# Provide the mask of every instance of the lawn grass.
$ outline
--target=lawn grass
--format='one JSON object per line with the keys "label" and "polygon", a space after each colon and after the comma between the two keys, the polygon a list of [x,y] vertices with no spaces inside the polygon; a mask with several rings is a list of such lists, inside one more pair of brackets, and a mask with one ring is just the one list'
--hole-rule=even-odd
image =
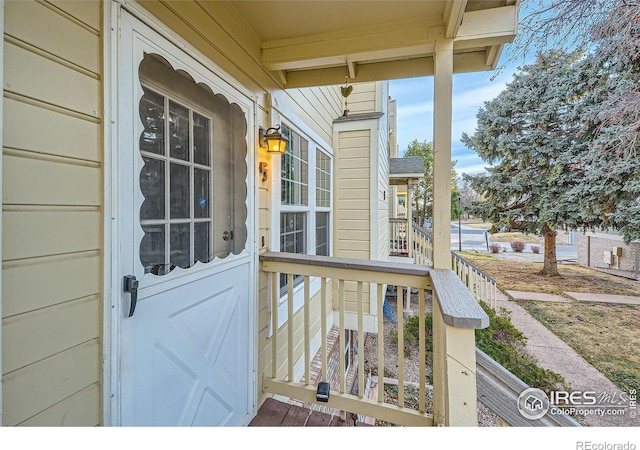
{"label": "lawn grass", "polygon": [[545,293],[561,295],[564,291],[577,292],[640,296],[640,282],[600,272],[574,264],[558,264],[559,277],[549,277],[539,274],[543,266],[542,262],[525,262],[508,260],[482,253],[463,251],[458,252],[462,257],[482,270],[495,279],[499,289]]}
{"label": "lawn grass", "polygon": [[[640,310],[639,306],[570,301],[566,303],[526,301],[517,303],[576,351],[586,360],[621,389],[637,389],[640,385]],[[461,256],[494,278],[501,290],[513,290],[561,295],[567,291],[640,296],[640,282],[596,271],[573,264],[559,264],[560,277],[547,277],[539,274],[543,263],[519,262],[474,252],[460,252]]]}
{"label": "lawn grass", "polygon": [[491,234],[491,241],[496,242],[509,243],[515,241],[521,241],[527,243],[541,243],[542,241],[541,237],[514,232],[506,232],[504,233],[499,233]]}
{"label": "lawn grass", "polygon": [[519,303],[523,308],[571,347],[586,360],[621,389],[627,392],[631,389],[638,389],[640,385],[640,334],[637,327],[640,322],[640,308],[631,305],[595,304],[579,302],[561,303],[527,301]]}

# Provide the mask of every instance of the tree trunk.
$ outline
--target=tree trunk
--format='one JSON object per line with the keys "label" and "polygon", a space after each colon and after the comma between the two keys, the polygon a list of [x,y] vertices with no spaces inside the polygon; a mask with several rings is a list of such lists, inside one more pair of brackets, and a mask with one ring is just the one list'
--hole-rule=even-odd
{"label": "tree trunk", "polygon": [[559,276],[557,267],[556,244],[556,231],[551,228],[547,225],[543,226],[545,231],[544,238],[544,264],[541,273],[543,275],[550,276]]}

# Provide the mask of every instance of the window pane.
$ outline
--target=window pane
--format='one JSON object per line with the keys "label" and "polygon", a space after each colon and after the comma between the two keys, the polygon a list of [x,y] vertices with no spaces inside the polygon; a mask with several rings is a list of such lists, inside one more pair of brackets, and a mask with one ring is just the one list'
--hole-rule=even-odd
{"label": "window pane", "polygon": [[330,160],[329,156],[318,150],[316,152],[316,202],[317,206],[326,207],[331,207],[330,184]]}
{"label": "window pane", "polygon": [[308,172],[308,142],[304,139],[300,138],[300,178],[301,176],[300,184],[300,205],[308,205],[308,181],[309,177]]}
{"label": "window pane", "polygon": [[210,202],[210,171],[196,168],[194,170],[194,218],[209,218],[211,209]]}
{"label": "window pane", "polygon": [[169,271],[165,271],[165,225],[151,225],[142,227],[145,234],[140,245],[140,256],[141,262],[145,269],[145,273],[153,273],[157,275],[162,275]]}
{"label": "window pane", "polygon": [[293,205],[308,205],[308,142],[297,134],[283,126],[283,134],[289,138],[286,151],[282,156],[281,165],[281,200],[282,204]]}
{"label": "window pane", "polygon": [[316,215],[316,255],[329,256],[329,237],[330,233],[329,220],[329,212],[317,212]]}
{"label": "window pane", "polygon": [[283,213],[281,216],[281,251],[295,253],[306,253],[305,230],[305,213]]}
{"label": "window pane", "polygon": [[189,161],[189,132],[190,128],[189,121],[189,110],[176,102],[170,101],[169,104],[170,146],[170,157]]}
{"label": "window pane", "polygon": [[[306,238],[305,234],[306,228],[305,213],[281,213],[280,251],[294,253],[306,253]],[[281,295],[287,291],[287,278],[286,274],[281,274],[280,279]],[[294,275],[294,284],[302,283],[303,277],[299,275]]]}
{"label": "window pane", "polygon": [[164,97],[144,87],[144,94],[140,102],[139,109],[140,118],[145,129],[140,137],[140,151],[149,152],[163,155],[165,153],[164,146]]}
{"label": "window pane", "polygon": [[172,224],[170,227],[171,230],[170,235],[170,261],[172,265],[187,269],[191,265],[190,254],[190,224]]}
{"label": "window pane", "polygon": [[211,237],[210,222],[201,222],[199,223],[195,223],[194,228],[195,232],[194,243],[194,257],[195,261],[208,262],[211,260]]}
{"label": "window pane", "polygon": [[170,166],[170,216],[172,219],[181,218],[190,218],[190,180],[189,167],[179,164],[172,163]]}
{"label": "window pane", "polygon": [[145,164],[142,169],[140,175],[140,186],[142,193],[145,198],[140,210],[140,220],[157,219],[165,219],[165,162],[154,158],[143,157]]}
{"label": "window pane", "polygon": [[203,165],[210,166],[210,120],[207,118],[199,114],[194,112],[193,117],[194,149],[193,147],[194,157],[194,163]]}

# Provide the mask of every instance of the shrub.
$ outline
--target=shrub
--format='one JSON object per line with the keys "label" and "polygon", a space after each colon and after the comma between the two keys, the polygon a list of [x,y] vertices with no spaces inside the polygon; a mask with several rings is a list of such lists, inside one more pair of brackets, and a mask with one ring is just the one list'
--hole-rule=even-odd
{"label": "shrub", "polygon": [[523,251],[525,247],[525,243],[521,241],[513,241],[511,244],[512,249],[516,252],[521,252]]}
{"label": "shrub", "polygon": [[540,251],[540,246],[534,245],[535,246],[531,246],[532,252],[538,254]]}
{"label": "shrub", "polygon": [[490,249],[491,253],[499,253],[500,249],[500,246],[498,244],[494,243],[493,243],[491,244],[490,245]]}
{"label": "shrub", "polygon": [[563,389],[570,390],[564,378],[558,373],[540,367],[535,359],[529,356],[524,348],[528,338],[512,324],[508,310],[502,308],[497,312],[481,301],[481,305],[489,317],[490,323],[488,328],[476,330],[476,343],[477,347],[531,387],[536,387],[548,393],[553,390]]}

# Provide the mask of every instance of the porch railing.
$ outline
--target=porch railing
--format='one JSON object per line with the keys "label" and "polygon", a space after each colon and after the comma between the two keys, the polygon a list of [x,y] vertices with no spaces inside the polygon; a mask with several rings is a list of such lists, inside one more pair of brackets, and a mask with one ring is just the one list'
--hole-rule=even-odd
{"label": "porch railing", "polygon": [[479,349],[476,350],[477,370],[478,394],[479,400],[500,417],[501,425],[522,427],[526,426],[543,427],[577,427],[581,426],[578,422],[565,412],[559,411],[557,406],[549,404],[551,412],[537,419],[531,419],[522,414],[519,408],[519,397],[529,386]]}
{"label": "porch railing", "polygon": [[[495,279],[459,255],[452,251],[451,253],[452,263],[452,269],[458,276],[469,290],[476,300],[481,300],[488,304],[491,308],[496,309],[497,293],[497,287]],[[426,229],[415,223],[413,225],[413,244],[412,253],[408,256],[412,256],[416,264],[432,265],[433,255],[432,237],[430,232]]]}
{"label": "porch railing", "polygon": [[[461,425],[477,425],[475,330],[488,326],[488,317],[453,271],[432,269],[422,265],[267,252],[260,256],[263,272],[271,274],[271,316],[272,324],[270,373],[263,374],[262,385],[263,392],[386,421],[404,426]],[[350,394],[346,385],[344,357],[340,357],[340,380],[338,386],[332,386],[328,402],[318,403],[316,397],[316,387],[310,375],[311,343],[317,332],[321,336],[322,379],[326,380],[328,367],[327,329],[332,319],[340,329],[339,337],[343,337],[347,328],[358,332],[357,348],[358,368],[364,368],[364,351],[365,321],[381,338],[384,334],[382,314],[386,286],[396,286],[397,292],[418,290],[419,339],[419,405],[417,409],[408,407],[404,402],[405,381],[404,372],[404,333],[402,320],[397,321],[398,404],[385,402],[384,383],[378,383],[378,400],[365,398],[365,370],[357,370],[357,394]],[[427,382],[426,371],[425,295],[429,290],[432,294],[433,334],[433,410],[426,411]],[[288,280],[288,290],[285,296],[287,319],[279,328],[278,308],[281,300],[278,280],[282,273]],[[301,311],[294,311],[294,274],[303,279]],[[377,370],[381,377],[385,368],[384,339],[378,339]],[[320,279],[319,298],[311,298],[310,286],[312,277]],[[296,377],[293,370],[299,360],[303,363],[302,377]],[[397,301],[397,318],[403,317],[403,302]],[[311,313],[312,309],[320,314],[319,326]],[[344,339],[340,339],[340,356],[345,354]],[[317,331],[311,329],[316,322]]]}
{"label": "porch railing", "polygon": [[483,271],[465,259],[452,251],[452,268],[454,271],[467,287],[471,293],[478,301],[482,300],[493,309],[497,310],[497,285],[495,280]]}
{"label": "porch railing", "polygon": [[408,255],[409,252],[407,226],[409,221],[405,218],[389,218],[390,226],[390,255]]}
{"label": "porch railing", "polygon": [[433,264],[433,252],[432,235],[427,229],[414,222],[412,226],[413,230],[413,247],[411,256],[416,264],[422,264],[432,266]]}

